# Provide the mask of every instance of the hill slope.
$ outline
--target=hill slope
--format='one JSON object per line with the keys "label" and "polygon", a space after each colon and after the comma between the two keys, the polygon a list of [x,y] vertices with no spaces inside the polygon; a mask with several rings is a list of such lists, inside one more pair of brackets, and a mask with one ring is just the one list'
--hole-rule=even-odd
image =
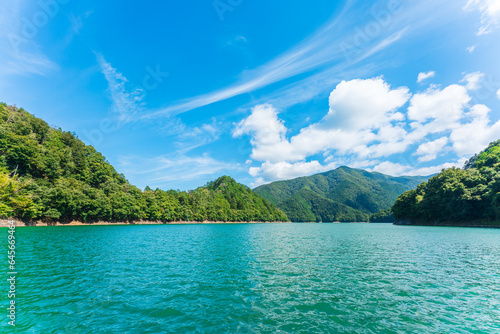
{"label": "hill slope", "polygon": [[426,182],[421,184],[415,189],[402,194],[397,200],[392,209],[398,224],[435,225],[500,225],[500,140],[490,144],[486,149],[469,160],[465,165],[464,169],[456,168],[446,169]]}
{"label": "hill slope", "polygon": [[341,167],[328,172],[286,181],[280,181],[258,187],[254,191],[270,201],[284,211],[291,221],[367,221],[370,215],[386,209],[390,208],[399,195],[429,178],[425,177],[394,177],[378,173],[345,167]]}
{"label": "hill slope", "polygon": [[106,221],[135,221],[139,220],[168,221],[190,220],[199,221],[287,221],[286,215],[246,186],[237,183],[229,177],[222,177],[196,190],[188,192],[153,190],[148,187],[144,192],[132,185],[108,163],[104,157],[91,146],[87,146],[72,133],[49,127],[47,123],[23,110],[0,103],[0,217],[11,217],[29,220],[59,221],[64,222],[74,220],[88,222],[101,220]]}

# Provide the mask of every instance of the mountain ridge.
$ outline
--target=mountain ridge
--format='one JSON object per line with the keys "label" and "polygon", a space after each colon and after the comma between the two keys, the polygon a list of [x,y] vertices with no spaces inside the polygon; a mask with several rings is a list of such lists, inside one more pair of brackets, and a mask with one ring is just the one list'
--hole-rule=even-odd
{"label": "mountain ridge", "polygon": [[78,221],[85,222],[108,221],[112,222],[159,221],[167,222],[178,221],[288,221],[286,215],[248,187],[238,183],[232,178],[225,176],[189,192],[183,191],[152,189],[148,187],[143,191],[129,183],[123,174],[119,174],[106,158],[93,147],[85,144],[73,133],[50,127],[46,122],[21,109],[0,102],[0,218],[17,218],[30,221],[65,222]]}
{"label": "mountain ridge", "polygon": [[257,187],[254,190],[286,213],[290,220],[295,221],[367,221],[371,215],[390,208],[399,195],[428,179],[431,176],[403,176],[395,177],[388,175],[345,166],[341,166],[334,170],[288,180],[277,181]]}

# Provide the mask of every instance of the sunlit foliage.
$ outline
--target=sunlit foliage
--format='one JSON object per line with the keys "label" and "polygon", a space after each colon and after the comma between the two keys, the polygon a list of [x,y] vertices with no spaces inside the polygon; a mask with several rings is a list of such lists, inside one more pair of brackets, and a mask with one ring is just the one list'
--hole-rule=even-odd
{"label": "sunlit foliage", "polygon": [[47,123],[23,110],[0,103],[0,216],[49,221],[129,221],[148,220],[168,222],[184,220],[195,221],[287,221],[286,215],[260,196],[226,176],[190,192],[153,190],[148,187],[144,192],[132,185],[108,163],[104,157],[91,146],[86,145],[73,133],[51,128]]}

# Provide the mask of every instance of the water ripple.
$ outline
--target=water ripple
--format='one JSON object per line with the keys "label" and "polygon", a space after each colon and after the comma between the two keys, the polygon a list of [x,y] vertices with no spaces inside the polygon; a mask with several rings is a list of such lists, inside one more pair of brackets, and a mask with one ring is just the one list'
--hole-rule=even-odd
{"label": "water ripple", "polygon": [[397,226],[384,224],[264,224],[266,225],[104,226],[21,228],[17,229],[18,293],[18,331],[28,333],[275,333],[491,333],[500,332],[500,230],[481,229]]}

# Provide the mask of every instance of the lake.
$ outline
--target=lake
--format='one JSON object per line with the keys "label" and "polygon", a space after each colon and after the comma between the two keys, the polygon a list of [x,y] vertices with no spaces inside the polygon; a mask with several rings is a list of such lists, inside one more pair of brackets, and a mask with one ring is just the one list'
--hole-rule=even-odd
{"label": "lake", "polygon": [[[444,227],[395,226],[388,224],[238,224],[231,225],[74,226],[70,227],[21,227],[16,230],[18,272],[16,286],[17,323],[16,332],[31,333],[342,333],[500,333],[500,230]],[[4,274],[7,270],[7,229],[0,229],[5,250]],[[2,307],[6,315],[8,285],[4,279]],[[2,316],[1,333],[8,333],[7,316]]]}

